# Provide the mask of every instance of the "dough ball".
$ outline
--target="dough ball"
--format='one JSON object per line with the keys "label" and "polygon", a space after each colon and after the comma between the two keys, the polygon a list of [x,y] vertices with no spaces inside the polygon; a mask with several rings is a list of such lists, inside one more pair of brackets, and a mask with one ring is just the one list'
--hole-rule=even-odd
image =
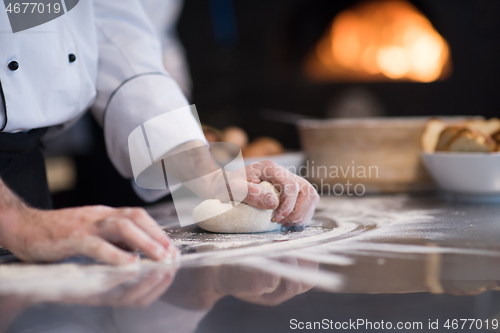
{"label": "dough ball", "polygon": [[280,142],[272,138],[268,137],[260,137],[251,143],[247,148],[243,150],[243,157],[254,157],[275,155],[282,154],[284,149]]}
{"label": "dough ball", "polygon": [[[200,227],[205,230],[218,233],[244,233],[263,232],[281,229],[281,224],[271,222],[272,210],[264,210],[255,208],[244,203],[240,203],[233,208],[231,203],[223,203],[216,199],[210,199],[204,201],[193,210],[193,219],[196,221],[203,221],[196,224]],[[279,197],[279,193],[271,183],[267,182],[263,182],[258,184],[269,190],[273,191],[274,194]]]}
{"label": "dough ball", "polygon": [[248,143],[248,138],[247,134],[244,130],[239,127],[231,126],[232,127],[228,127],[223,131],[222,136],[223,141],[233,143],[237,145],[242,149],[246,147]]}

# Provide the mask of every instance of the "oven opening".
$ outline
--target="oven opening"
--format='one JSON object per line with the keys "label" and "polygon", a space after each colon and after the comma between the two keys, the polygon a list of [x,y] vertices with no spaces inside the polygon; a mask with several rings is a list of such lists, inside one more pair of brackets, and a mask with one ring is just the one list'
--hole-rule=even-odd
{"label": "oven opening", "polygon": [[337,14],[333,19],[331,24],[306,58],[304,65],[304,70],[307,76],[315,81],[331,81],[382,82],[391,80],[417,82],[430,82],[446,79],[451,73],[452,66],[450,48],[448,42],[439,34],[425,15],[409,2],[404,0],[379,0],[358,2]]}

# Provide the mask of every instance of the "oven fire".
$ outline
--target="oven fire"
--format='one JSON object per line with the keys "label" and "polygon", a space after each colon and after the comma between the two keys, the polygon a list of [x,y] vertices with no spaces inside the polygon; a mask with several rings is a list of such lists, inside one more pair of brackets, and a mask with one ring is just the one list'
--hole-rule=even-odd
{"label": "oven fire", "polygon": [[416,8],[409,2],[402,0],[383,0],[377,1],[361,2],[339,13],[326,33],[320,40],[311,54],[306,60],[305,69],[308,76],[316,80],[357,81],[380,81],[393,80],[423,82],[430,82],[446,78],[451,72],[451,63],[449,46],[445,39],[436,31],[429,20]]}

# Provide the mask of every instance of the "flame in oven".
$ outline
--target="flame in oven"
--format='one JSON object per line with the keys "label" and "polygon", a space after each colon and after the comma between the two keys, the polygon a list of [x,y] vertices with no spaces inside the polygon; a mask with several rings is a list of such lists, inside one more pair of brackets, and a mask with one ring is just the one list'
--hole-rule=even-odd
{"label": "flame in oven", "polygon": [[334,19],[330,29],[318,43],[315,50],[306,62],[306,72],[314,79],[325,79],[362,81],[407,80],[421,82],[431,82],[445,77],[451,70],[450,50],[447,42],[434,28],[428,19],[411,4],[403,0],[385,0],[377,1],[363,2],[339,13]]}

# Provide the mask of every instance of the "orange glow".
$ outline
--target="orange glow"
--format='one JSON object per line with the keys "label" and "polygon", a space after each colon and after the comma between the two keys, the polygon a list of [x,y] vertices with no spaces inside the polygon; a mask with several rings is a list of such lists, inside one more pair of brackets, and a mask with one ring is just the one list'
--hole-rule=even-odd
{"label": "orange glow", "polygon": [[449,46],[445,40],[434,28],[427,18],[411,4],[404,0],[378,0],[361,3],[336,15],[328,32],[318,43],[314,52],[306,63],[306,70],[311,77],[318,78],[357,80],[383,80],[392,79],[425,82],[431,82],[444,77],[449,73],[451,66]]}

